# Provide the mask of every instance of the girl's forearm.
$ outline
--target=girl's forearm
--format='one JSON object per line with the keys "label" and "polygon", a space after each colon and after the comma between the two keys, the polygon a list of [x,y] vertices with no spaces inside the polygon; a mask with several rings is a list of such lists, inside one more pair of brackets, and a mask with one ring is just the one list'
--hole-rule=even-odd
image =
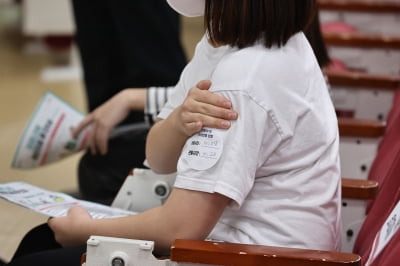
{"label": "girl's forearm", "polygon": [[135,110],[139,111],[143,111],[145,107],[146,97],[147,99],[147,93],[146,95],[147,89],[145,88],[129,88],[124,90],[121,92],[125,95],[122,96],[125,97],[129,100],[129,106],[130,110],[134,111]]}
{"label": "girl's forearm", "polygon": [[183,146],[188,138],[189,136],[185,135],[176,121],[176,117],[179,107],[174,111],[173,111],[169,117],[165,120],[158,121],[151,129],[148,135],[146,146],[146,157],[151,169],[157,173],[164,174],[171,173],[176,171],[177,162],[181,153]]}
{"label": "girl's forearm", "polygon": [[161,206],[130,216],[118,218],[90,220],[87,227],[87,232],[93,235],[100,235],[136,239],[151,240],[155,242],[155,246],[157,254],[168,254],[172,244],[175,239],[205,239],[214,227],[228,203],[230,199],[218,193],[207,193],[182,189],[174,189],[166,202]]}
{"label": "girl's forearm", "polygon": [[[159,208],[155,208],[139,214],[120,218],[100,219],[92,220],[91,227],[91,235],[98,235],[125,238],[148,240],[156,241],[155,249],[158,254],[168,254],[170,248],[175,238],[174,234],[169,227],[165,217],[161,217],[162,210]],[[165,227],[165,229],[159,227]],[[161,235],[160,232],[164,232]]]}

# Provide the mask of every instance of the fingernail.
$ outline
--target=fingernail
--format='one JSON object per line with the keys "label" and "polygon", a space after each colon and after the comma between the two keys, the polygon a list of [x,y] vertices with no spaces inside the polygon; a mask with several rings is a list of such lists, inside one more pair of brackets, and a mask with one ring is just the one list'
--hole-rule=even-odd
{"label": "fingernail", "polygon": [[229,119],[236,119],[237,117],[237,113],[235,112],[230,112],[228,115]]}
{"label": "fingernail", "polygon": [[222,121],[221,124],[223,128],[229,128],[230,126],[230,122],[228,121]]}
{"label": "fingernail", "polygon": [[225,108],[231,108],[231,102],[229,101],[224,101],[223,104]]}

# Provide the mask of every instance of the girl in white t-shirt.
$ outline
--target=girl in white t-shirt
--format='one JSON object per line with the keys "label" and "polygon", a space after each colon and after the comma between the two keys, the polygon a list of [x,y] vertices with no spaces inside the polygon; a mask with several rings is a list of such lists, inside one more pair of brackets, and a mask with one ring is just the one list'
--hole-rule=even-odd
{"label": "girl in white t-shirt", "polygon": [[[147,140],[147,158],[152,170],[161,173],[178,172],[176,184],[168,200],[163,206],[129,217],[114,219],[92,220],[82,209],[73,209],[69,217],[50,220],[49,224],[62,244],[75,245],[96,234],[154,240],[158,251],[167,252],[175,238],[205,239],[210,238],[226,241],[331,250],[340,249],[340,178],[337,121],[324,78],[311,48],[302,31],[306,29],[315,14],[316,2],[312,0],[220,0],[169,0],[170,6],[185,15],[204,15],[206,34],[197,46],[194,57],[184,70],[174,94],[160,114],[161,120],[152,127]],[[233,121],[229,130],[202,128],[202,121],[186,123],[185,110],[185,98],[195,84],[201,79],[210,79],[212,83],[211,91],[228,98],[239,115],[237,120]]]}
{"label": "girl in white t-shirt", "polygon": [[[204,15],[206,33],[197,46],[193,59],[185,68],[173,95],[159,115],[160,120],[150,130],[147,142],[147,158],[152,170],[161,173],[178,172],[175,187],[164,205],[132,216],[109,219],[92,219],[84,209],[77,207],[71,209],[67,217],[50,219],[48,223],[58,242],[66,249],[83,245],[90,235],[96,235],[153,240],[157,253],[168,253],[173,241],[178,238],[195,239],[214,239],[224,241],[327,250],[338,250],[340,243],[340,180],[337,119],[327,90],[325,81],[311,47],[302,32],[307,28],[316,12],[316,0],[168,0],[172,8],[187,16]],[[229,99],[240,117],[226,130],[203,127],[202,115],[197,121],[187,117],[187,109],[190,90],[198,81],[208,79],[212,81],[211,91]]]}
{"label": "girl in white t-shirt", "polygon": [[[232,242],[260,244],[330,250],[338,250],[340,246],[340,176],[337,121],[323,75],[311,47],[303,34],[312,20],[315,8],[315,1],[292,0],[261,1],[188,1],[170,0],[172,7],[186,15],[198,15],[205,3],[205,22],[207,33],[196,47],[195,56],[184,70],[174,93],[159,115],[162,120],[154,125],[149,135],[147,145],[147,159],[152,169],[160,173],[177,172],[174,195],[178,200],[182,199],[197,212],[193,217],[198,222],[203,237]],[[211,91],[229,99],[239,115],[238,120],[233,122],[229,130],[202,128],[201,122],[194,123],[189,121],[196,133],[188,132],[183,113],[185,109],[185,97],[197,79],[210,79],[212,83]],[[183,2],[192,2],[186,6],[182,6]],[[195,196],[186,198],[187,193]]]}

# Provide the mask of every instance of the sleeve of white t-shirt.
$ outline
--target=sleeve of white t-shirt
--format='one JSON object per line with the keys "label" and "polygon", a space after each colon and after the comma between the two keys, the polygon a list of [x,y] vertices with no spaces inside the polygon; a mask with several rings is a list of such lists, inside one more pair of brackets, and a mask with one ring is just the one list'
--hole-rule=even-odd
{"label": "sleeve of white t-shirt", "polygon": [[163,107],[159,113],[157,117],[158,118],[162,119],[166,119],[171,113],[175,108],[182,104],[187,95],[188,92],[184,85],[184,81],[183,77],[184,77],[187,70],[188,66],[186,66],[181,75],[180,79],[175,87],[170,93],[168,96],[168,100]]}
{"label": "sleeve of white t-shirt", "polygon": [[[219,94],[230,99],[234,108],[239,114],[238,120],[232,122],[230,129],[226,130],[207,128],[203,129],[200,133],[195,135],[188,139],[183,149],[178,163],[175,187],[180,188],[211,193],[219,193],[233,200],[233,206],[240,207],[253,186],[256,175],[257,168],[264,162],[273,150],[274,145],[280,141],[273,120],[265,109],[252,100],[245,92],[237,90],[231,91],[220,91]],[[271,143],[270,148],[266,147],[266,138]]]}

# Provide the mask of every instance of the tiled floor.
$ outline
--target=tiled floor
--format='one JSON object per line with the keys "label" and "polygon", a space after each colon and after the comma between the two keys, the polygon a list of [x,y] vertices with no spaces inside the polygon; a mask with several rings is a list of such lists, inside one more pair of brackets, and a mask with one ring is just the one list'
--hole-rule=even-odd
{"label": "tiled floor", "polygon": [[[85,111],[85,97],[80,79],[57,82],[43,82],[40,78],[42,70],[52,64],[51,57],[38,49],[34,52],[30,49],[26,49],[26,45],[36,43],[21,36],[19,28],[20,12],[18,7],[6,5],[0,5],[0,183],[20,180],[52,190],[63,191],[68,191],[76,189],[76,164],[80,154],[75,155],[64,160],[39,169],[29,170],[16,170],[10,168],[13,154],[25,124],[39,100],[47,89],[51,91],[79,109]],[[6,260],[10,259],[20,240],[27,231],[35,225],[44,222],[47,218],[4,201],[0,199],[0,257]],[[193,53],[195,43],[199,40],[202,31],[201,20],[196,19],[184,22],[183,42],[189,56]]]}

